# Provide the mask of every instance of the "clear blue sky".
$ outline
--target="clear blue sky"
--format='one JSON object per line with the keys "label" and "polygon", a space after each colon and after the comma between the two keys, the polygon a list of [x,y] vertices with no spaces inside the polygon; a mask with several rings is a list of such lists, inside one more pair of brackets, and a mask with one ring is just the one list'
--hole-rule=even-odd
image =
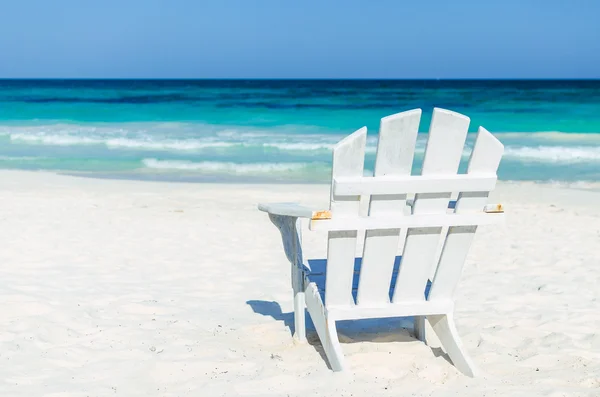
{"label": "clear blue sky", "polygon": [[480,0],[476,1],[364,0],[210,0],[0,0],[0,77],[213,78],[330,78],[600,78],[600,0]]}

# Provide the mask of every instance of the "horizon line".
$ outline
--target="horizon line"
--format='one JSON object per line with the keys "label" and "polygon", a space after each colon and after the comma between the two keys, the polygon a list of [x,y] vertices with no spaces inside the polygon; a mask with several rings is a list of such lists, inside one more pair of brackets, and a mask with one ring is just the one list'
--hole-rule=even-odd
{"label": "horizon line", "polygon": [[317,77],[306,78],[300,77],[271,78],[261,77],[257,78],[251,77],[172,77],[0,77],[0,81],[19,80],[141,80],[150,81],[154,80],[187,81],[286,81],[600,81],[600,77],[571,78],[567,77],[534,78],[522,77],[496,77],[474,78],[369,78],[339,78]]}

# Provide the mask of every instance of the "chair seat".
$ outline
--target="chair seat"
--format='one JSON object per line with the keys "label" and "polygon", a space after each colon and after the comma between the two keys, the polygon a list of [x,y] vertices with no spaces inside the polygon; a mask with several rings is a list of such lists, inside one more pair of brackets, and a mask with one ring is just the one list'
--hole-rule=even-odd
{"label": "chair seat", "polygon": [[[307,283],[312,282],[316,284],[322,300],[326,305],[325,291],[326,269],[327,263],[327,259],[310,259],[304,269],[305,278]],[[357,299],[357,294],[360,276],[360,272],[362,265],[362,258],[355,258],[353,275],[352,292],[352,296],[355,304]],[[396,256],[394,262],[394,268],[389,289],[389,293],[390,303],[393,296],[396,284],[396,281],[400,267],[401,260],[401,256]],[[424,293],[425,299],[427,299],[431,285],[431,281],[428,281]]]}

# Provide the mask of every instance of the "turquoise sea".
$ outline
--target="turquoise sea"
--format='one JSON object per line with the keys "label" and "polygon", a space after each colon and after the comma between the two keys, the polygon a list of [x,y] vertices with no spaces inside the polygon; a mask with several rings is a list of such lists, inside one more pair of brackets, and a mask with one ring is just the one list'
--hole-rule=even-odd
{"label": "turquoise sea", "polygon": [[[325,182],[329,177],[332,146],[344,136],[365,125],[369,128],[367,168],[372,169],[380,117],[420,107],[425,112],[419,130],[427,132],[433,107],[442,107],[470,116],[473,133],[481,125],[497,135],[507,148],[498,174],[502,180],[548,181],[585,183],[600,181],[600,81],[562,80],[291,80],[0,80],[0,169],[49,170],[71,174],[117,178],[197,181],[292,182]],[[418,141],[416,164],[422,159],[426,135],[422,133]],[[470,134],[465,160],[474,136]]]}

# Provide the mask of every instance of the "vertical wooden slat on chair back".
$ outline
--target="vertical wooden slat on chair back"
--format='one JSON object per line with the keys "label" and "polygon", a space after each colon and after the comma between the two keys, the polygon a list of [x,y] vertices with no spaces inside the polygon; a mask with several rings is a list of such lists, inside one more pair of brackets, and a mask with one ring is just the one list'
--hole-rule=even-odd
{"label": "vertical wooden slat on chair back", "polygon": [[[383,230],[370,230],[366,232],[363,253],[363,258],[357,294],[357,304],[368,304],[389,303],[389,286],[391,282],[395,257],[399,246],[400,229],[387,229]],[[421,110],[417,109],[383,118],[380,127],[375,165],[374,176],[389,176],[410,175],[412,167],[414,152],[421,114]],[[387,195],[372,195],[370,202],[369,215],[375,215],[390,214],[399,215],[403,214],[406,203],[406,194],[391,194]]]}
{"label": "vertical wooden slat on chair back", "polygon": [[[326,287],[326,305],[346,305],[353,304],[352,286],[357,233],[356,229],[348,231],[333,231],[328,233]],[[363,127],[337,144],[334,149],[333,158],[332,181],[336,177],[362,176],[364,172],[364,158],[367,128]],[[360,196],[347,196],[335,197],[332,184],[331,192],[330,211],[337,216],[358,216]]]}
{"label": "vertical wooden slat on chair back", "polygon": [[[449,228],[439,262],[430,291],[429,300],[451,298],[458,283],[464,263],[473,239],[477,226],[459,226]],[[504,149],[502,144],[484,128],[480,127],[469,162],[468,175],[485,174],[496,174]],[[455,213],[475,212],[486,206],[489,192],[480,192],[460,193],[455,208]]]}
{"label": "vertical wooden slat on chair back", "polygon": [[[405,244],[393,298],[393,302],[423,300],[425,299],[424,293],[431,267],[434,266],[435,255],[441,236],[442,227],[414,228],[408,231]],[[434,108],[422,168],[422,175],[445,175],[457,173],[464,147],[470,121],[468,117],[450,111]],[[452,191],[443,193],[416,194],[413,208],[413,214],[446,214]]]}

